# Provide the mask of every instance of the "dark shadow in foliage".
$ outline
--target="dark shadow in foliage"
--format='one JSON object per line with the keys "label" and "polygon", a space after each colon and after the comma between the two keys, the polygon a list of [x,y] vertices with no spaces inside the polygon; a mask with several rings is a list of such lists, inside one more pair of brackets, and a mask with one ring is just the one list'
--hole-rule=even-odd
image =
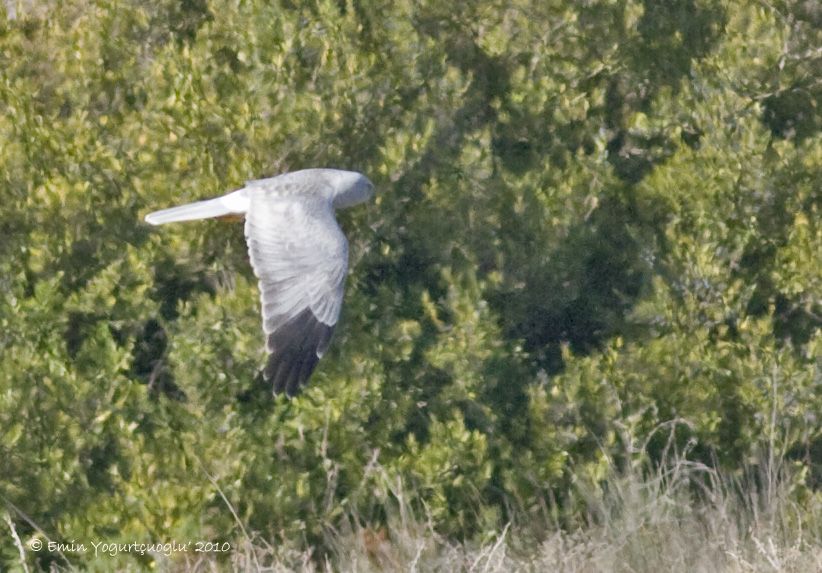
{"label": "dark shadow in foliage", "polygon": [[681,136],[682,142],[690,148],[696,150],[700,148],[701,140],[704,134],[704,131],[690,124],[684,124],[682,128]]}
{"label": "dark shadow in foliage", "polygon": [[512,65],[501,56],[490,56],[476,44],[473,33],[465,24],[419,14],[414,24],[422,36],[428,36],[446,43],[449,61],[472,79],[463,97],[463,105],[446,121],[442,122],[416,165],[410,166],[395,184],[395,188],[400,190],[406,198],[406,205],[423,200],[423,188],[439,170],[454,164],[461,151],[463,140],[472,133],[497,119],[497,113],[491,103],[496,99],[504,99],[508,95]]}
{"label": "dark shadow in foliage", "polygon": [[[808,342],[816,329],[822,328],[822,303],[793,294],[789,295],[781,292],[773,282],[771,270],[774,266],[779,250],[787,244],[796,214],[795,207],[788,207],[796,192],[795,185],[799,183],[777,180],[768,187],[757,209],[756,221],[759,228],[756,239],[747,243],[734,274],[747,283],[755,286],[745,312],[752,316],[763,316],[774,310],[774,335],[781,341],[791,341],[797,349]],[[820,199],[811,194],[805,202],[798,207],[811,220],[822,205]]]}
{"label": "dark shadow in foliage", "polygon": [[[492,359],[486,364],[484,378],[487,382],[480,396],[480,403],[489,404],[495,418],[493,426],[485,415],[485,411],[478,408],[462,408],[467,429],[478,429],[493,437],[488,442],[491,459],[506,459],[498,452],[500,441],[492,436],[504,436],[507,442],[514,451],[528,451],[531,447],[532,437],[530,423],[531,418],[528,414],[529,401],[526,382],[532,379],[532,375],[523,368],[512,371],[510,361],[504,360],[497,361]],[[492,473],[483,495],[489,502],[497,504],[504,512],[506,521],[517,518],[517,510],[514,510],[507,492],[505,472],[510,469],[502,463],[493,464]]]}
{"label": "dark shadow in foliage", "polygon": [[[562,369],[560,345],[566,341],[576,353],[587,353],[599,347],[601,340],[619,333],[629,334],[633,327],[624,321],[648,280],[651,270],[643,258],[647,249],[637,237],[651,231],[633,205],[632,186],[674,153],[678,142],[670,141],[664,134],[638,135],[627,130],[628,119],[638,111],[647,111],[662,85],[677,90],[680,79],[689,75],[692,62],[708,54],[719,38],[727,18],[723,7],[716,1],[677,0],[647,1],[637,27],[640,36],[621,50],[627,66],[607,80],[605,106],[589,111],[589,118],[601,114],[605,125],[614,133],[607,146],[613,170],[628,186],[606,198],[588,220],[579,224],[541,267],[526,270],[526,286],[518,291],[493,293],[489,299],[503,320],[507,336],[526,340],[526,349],[551,373]],[[518,174],[545,160],[562,167],[565,153],[593,149],[585,134],[591,130],[585,123],[551,126],[548,117],[522,117],[516,106],[507,106],[507,124],[497,126],[492,148],[504,168]],[[682,136],[688,146],[698,146],[701,133],[699,126],[687,125]],[[570,289],[577,294],[571,299],[555,294]],[[526,229],[510,229],[516,235],[527,235]],[[528,245],[528,236],[512,242]]]}
{"label": "dark shadow in foliage", "polygon": [[796,444],[786,453],[786,458],[794,460],[799,460],[809,468],[809,471],[806,483],[811,490],[817,492],[822,491],[822,435],[811,440]]}
{"label": "dark shadow in foliage", "polygon": [[645,0],[643,13],[637,25],[640,38],[638,44],[632,47],[630,52],[634,68],[645,70],[647,78],[652,85],[667,85],[676,89],[680,78],[688,74],[693,60],[706,56],[719,39],[727,20],[727,15],[721,3],[716,0]]}
{"label": "dark shadow in foliage", "polygon": [[[645,258],[647,247],[639,237],[641,232],[636,222],[637,216],[627,191],[621,197],[615,189],[592,214],[590,218],[571,229],[565,241],[541,264],[524,272],[525,287],[514,292],[499,291],[489,294],[489,303],[503,320],[503,326],[508,338],[525,341],[525,348],[549,374],[562,370],[561,345],[567,342],[575,353],[584,354],[599,348],[602,341],[618,333],[629,334],[632,328],[625,320],[649,280],[651,270]],[[571,292],[576,295],[569,299],[565,292]]]}
{"label": "dark shadow in foliage", "polygon": [[[544,266],[526,271],[526,286],[521,290],[491,294],[492,307],[502,316],[507,336],[525,339],[527,349],[549,373],[562,369],[561,344],[567,341],[575,353],[587,353],[599,347],[600,341],[617,333],[628,334],[635,328],[624,321],[651,274],[649,265],[643,258],[647,250],[635,235],[645,233],[648,224],[633,206],[631,185],[637,183],[674,153],[678,142],[670,141],[664,134],[636,135],[626,128],[629,118],[638,111],[648,111],[660,84],[677,89],[680,78],[686,77],[694,60],[705,56],[716,43],[725,21],[725,12],[717,2],[696,2],[692,0],[673,0],[647,3],[638,25],[639,39],[623,48],[627,67],[607,80],[605,106],[588,112],[591,118],[599,114],[614,134],[608,144],[609,160],[619,178],[630,186],[602,202],[591,218],[572,230],[565,242],[552,253]],[[562,168],[567,151],[593,150],[586,137],[591,125],[580,124],[550,125],[550,116],[522,118],[516,106],[507,106],[507,124],[497,126],[492,148],[504,168],[518,174],[545,160]],[[702,130],[690,124],[683,128],[683,139],[688,146],[698,146]],[[511,243],[528,245],[528,229],[510,229],[519,238]],[[571,299],[555,294],[570,290],[577,294]]]}
{"label": "dark shadow in foliage", "polygon": [[818,77],[804,82],[808,85],[798,85],[767,97],[763,102],[763,121],[775,136],[784,139],[794,139],[799,143],[806,139],[817,135],[822,127],[822,117],[820,113],[822,106],[822,88]]}
{"label": "dark shadow in foliage", "polygon": [[80,351],[83,343],[88,336],[92,327],[101,319],[96,315],[91,313],[79,312],[70,312],[68,316],[68,320],[64,334],[64,340],[66,344],[66,350],[69,357],[74,359]]}
{"label": "dark shadow in foliage", "polygon": [[[440,14],[429,13],[417,15],[414,24],[420,33],[446,43],[449,62],[473,79],[464,95],[462,107],[441,123],[418,162],[407,169],[391,187],[404,200],[395,202],[397,211],[390,216],[395,222],[407,219],[406,213],[425,202],[424,187],[442,172],[448,172],[457,161],[465,138],[484,126],[492,123],[498,118],[492,102],[506,97],[509,90],[511,66],[502,56],[490,56],[477,45],[469,22],[453,18],[453,11]],[[401,225],[384,241],[390,248],[390,259],[383,256],[367,257],[361,264],[363,290],[375,292],[385,283],[413,292],[427,290],[433,300],[440,300],[447,291],[447,285],[443,284],[437,264],[443,257],[442,252],[426,252],[426,242],[414,235],[416,229]],[[424,359],[426,349],[437,340],[436,333],[418,337],[419,344],[413,351],[409,360],[397,364],[389,373],[394,391],[412,392],[417,403],[436,402],[435,397],[450,381],[446,373],[431,369]],[[425,408],[416,408],[402,434],[412,433],[422,444],[427,439],[430,416]],[[415,319],[425,314],[419,304],[403,308],[403,315]],[[395,435],[392,439],[403,440],[404,435]],[[425,372],[424,379],[419,379],[418,372]],[[419,295],[405,298],[418,301]],[[423,92],[407,95],[413,97]]]}
{"label": "dark shadow in foliage", "polygon": [[[149,319],[135,340],[131,373],[136,378],[147,384],[151,390],[175,400],[185,400],[185,394],[176,384],[172,373],[166,366],[164,361],[168,344],[166,331],[159,320]],[[179,315],[178,306],[181,301],[187,300],[198,293],[216,294],[216,285],[214,279],[206,271],[193,269],[186,265],[177,265],[172,259],[163,259],[158,262],[155,268],[154,288],[150,297],[160,303],[160,314],[163,319],[169,321],[176,320]]]}
{"label": "dark shadow in foliage", "polygon": [[[606,92],[605,107],[600,111],[604,114],[606,125],[615,133],[608,144],[609,160],[620,178],[629,183],[637,183],[654,167],[669,157],[675,148],[675,142],[669,141],[662,135],[640,137],[629,132],[626,121],[637,111],[648,112],[661,87],[666,86],[675,91],[679,89],[679,81],[690,73],[693,62],[707,55],[719,40],[727,18],[724,8],[715,0],[649,0],[644,3],[644,10],[637,25],[639,37],[626,45],[623,51],[627,68],[610,79]],[[693,136],[699,133],[698,126],[688,126],[685,132],[689,140],[696,143]]]}
{"label": "dark shadow in foliage", "polygon": [[662,163],[674,153],[676,144],[661,134],[645,137],[632,134],[625,130],[619,130],[615,136],[608,142],[607,147],[609,153],[608,158],[617,176],[622,180],[631,184],[640,182],[653,168]]}
{"label": "dark shadow in foliage", "polygon": [[273,393],[273,388],[271,383],[265,380],[262,369],[260,369],[253,379],[249,387],[237,394],[236,399],[242,411],[254,411],[264,414],[270,410]]}
{"label": "dark shadow in foliage", "polygon": [[150,391],[164,395],[174,400],[183,401],[187,398],[184,393],[175,382],[173,374],[166,366],[164,361],[168,343],[166,332],[160,323],[153,319],[149,319],[145,324],[143,329],[134,346],[131,374],[148,385]]}
{"label": "dark shadow in foliage", "polygon": [[[633,328],[624,320],[649,280],[651,268],[644,258],[647,249],[637,237],[645,233],[643,219],[635,208],[630,185],[638,182],[674,152],[676,144],[662,135],[638,136],[626,130],[627,120],[638,111],[647,111],[659,87],[665,84],[677,90],[679,80],[688,74],[693,61],[708,54],[720,36],[727,15],[717,1],[697,2],[693,0],[648,1],[637,27],[639,39],[624,48],[627,69],[607,81],[605,107],[589,114],[602,113],[604,122],[615,133],[608,144],[609,159],[617,175],[629,185],[605,198],[589,219],[579,224],[540,268],[528,269],[525,288],[514,292],[499,292],[490,297],[492,305],[503,319],[507,336],[525,340],[526,348],[549,373],[562,369],[560,346],[567,341],[575,353],[587,353],[599,347],[602,340],[619,333],[626,334]],[[495,140],[495,149],[506,168],[516,171],[528,168],[540,159],[534,151],[546,153],[552,147],[545,135],[529,133],[528,125],[544,125],[535,119],[519,118],[522,133],[513,137],[503,134]],[[689,145],[698,145],[701,132],[698,126],[689,125],[683,135]],[[585,149],[590,142],[573,138],[573,126],[566,126],[562,139]],[[571,300],[556,294],[570,288],[577,294]]]}
{"label": "dark shadow in foliage", "polygon": [[[99,242],[88,238],[79,238],[73,242],[69,251],[60,261],[60,267],[63,272],[62,281],[64,289],[68,292],[78,290],[84,287],[88,280],[98,272],[102,266],[100,259]],[[89,224],[89,236],[98,236],[104,233],[99,227],[99,225]]]}
{"label": "dark shadow in foliage", "polygon": [[[822,3],[811,0],[789,0],[769,5],[790,28],[789,35],[778,63],[780,88],[763,99],[763,121],[771,130],[775,137],[786,139],[795,138],[797,143],[816,136],[822,128],[822,84],[819,80],[822,68],[818,50],[820,36],[819,32],[822,28]],[[782,82],[794,77],[790,85],[785,86]]]}
{"label": "dark shadow in foliage", "polygon": [[160,303],[160,313],[163,318],[170,321],[177,319],[179,315],[178,308],[179,303],[187,300],[199,293],[206,293],[214,296],[217,291],[217,285],[214,277],[202,269],[195,269],[188,265],[178,264],[172,259],[167,258],[159,261],[155,267],[154,288],[150,298]]}
{"label": "dark shadow in foliage", "polygon": [[116,443],[112,438],[106,437],[101,441],[93,445],[79,457],[85,461],[85,474],[89,484],[94,490],[103,491],[113,493],[116,489],[111,477],[110,467],[115,465],[120,457]]}
{"label": "dark shadow in foliage", "polygon": [[[572,231],[565,244],[559,247],[546,267],[527,270],[526,286],[521,291],[488,293],[493,308],[503,319],[504,332],[509,339],[525,339],[527,350],[552,373],[562,368],[560,345],[569,341],[576,352],[588,352],[597,347],[603,338],[625,329],[624,320],[647,280],[647,267],[642,259],[643,249],[631,232],[638,218],[631,210],[630,200],[614,197],[610,202],[606,200],[590,219]],[[465,137],[489,124],[494,127],[493,150],[502,167],[516,173],[525,172],[538,162],[563,162],[566,153],[580,148],[593,153],[589,126],[582,122],[558,126],[545,125],[551,114],[535,117],[522,114],[518,106],[507,102],[511,73],[518,63],[485,53],[476,43],[469,27],[446,14],[420,14],[414,23],[421,34],[448,44],[449,62],[473,79],[460,109],[440,123],[421,159],[407,170],[392,187],[405,200],[396,203],[399,210],[415,208],[425,200],[423,188],[455,162]],[[426,242],[413,235],[414,229],[401,228],[391,237],[390,252],[393,260],[364,261],[363,290],[377,290],[384,282],[410,289],[408,281],[421,282],[419,270],[442,259],[442,253],[418,252]],[[420,402],[434,402],[438,392],[449,383],[447,374],[434,372],[424,361],[425,348],[416,348],[409,361],[401,364],[392,380],[411,391]],[[629,154],[624,171],[625,178],[636,182],[658,161],[665,158],[674,146],[660,137],[652,140],[625,143],[620,139],[618,148],[633,152],[633,144],[643,148],[643,154],[634,162]],[[506,418],[519,416],[528,403],[522,383],[496,389]],[[423,442],[426,436],[430,413],[421,408],[411,418],[407,429]],[[577,280],[578,297],[566,303],[551,294],[563,291],[567,276]],[[648,94],[639,97],[613,92],[620,100],[618,108],[643,105]],[[435,301],[445,294],[430,291],[441,282],[433,270],[424,274],[425,284]],[[468,407],[462,409],[468,423],[482,428],[487,424]],[[497,108],[507,110],[505,124],[498,124]],[[425,381],[412,376],[425,365]],[[519,435],[523,430],[510,425],[504,431]],[[437,339],[433,335],[418,337],[422,341]],[[395,213],[393,220],[404,220],[403,213]],[[513,228],[513,233],[528,234],[527,230]],[[612,122],[622,126],[622,116]],[[527,240],[511,242],[527,246]],[[677,73],[687,73],[687,67]]]}
{"label": "dark shadow in foliage", "polygon": [[774,335],[781,340],[791,340],[797,349],[806,344],[817,330],[822,329],[822,303],[816,301],[803,304],[798,301],[792,300],[781,293],[775,297],[774,314],[775,312]]}
{"label": "dark shadow in foliage", "polygon": [[183,1],[171,2],[167,5],[166,19],[167,24],[173,36],[179,45],[194,40],[199,29],[203,24],[214,19],[214,17],[209,8],[207,0],[181,0]]}
{"label": "dark shadow in foliage", "polygon": [[[417,320],[425,314],[419,294],[422,283],[432,299],[438,300],[446,295],[447,285],[443,284],[435,257],[421,248],[421,243],[412,241],[401,251],[392,250],[387,257],[375,252],[368,252],[359,266],[358,290],[368,298],[377,300],[381,298],[380,289],[387,285],[396,290],[395,300],[401,300],[405,303],[391,310],[398,320]],[[415,404],[429,404],[452,381],[444,371],[430,366],[424,356],[437,339],[436,327],[428,321],[421,321],[422,330],[421,336],[415,337],[415,345],[409,356],[398,360],[393,354],[382,357],[386,372],[386,378],[392,380],[389,391],[412,396]],[[428,410],[423,406],[409,412],[406,425],[389,438],[391,442],[402,443],[408,434],[413,434],[420,443],[426,443],[430,421]],[[366,426],[379,425],[381,412],[375,411]],[[379,309],[375,309],[373,316],[365,316],[361,319],[376,323],[380,322]]]}
{"label": "dark shadow in foliage", "polygon": [[[791,298],[779,292],[767,272],[758,272],[762,269],[768,269],[771,263],[764,262],[758,264],[755,269],[750,266],[742,269],[741,276],[748,276],[756,286],[746,308],[746,314],[753,316],[764,316],[773,310],[774,318],[774,336],[781,341],[791,341],[798,351],[809,341],[814,332],[822,327],[822,303]],[[769,259],[775,255],[775,248],[768,248],[756,254],[763,259]],[[743,259],[744,264],[751,265],[751,257]]]}
{"label": "dark shadow in foliage", "polygon": [[519,105],[503,102],[506,118],[494,123],[491,147],[494,156],[496,169],[500,167],[514,174],[521,175],[546,163],[561,169],[567,167],[569,155],[574,155],[581,150],[587,155],[595,152],[595,144],[592,134],[591,117],[584,120],[572,120],[565,123],[553,123],[552,110],[546,109],[539,114],[525,114]]}

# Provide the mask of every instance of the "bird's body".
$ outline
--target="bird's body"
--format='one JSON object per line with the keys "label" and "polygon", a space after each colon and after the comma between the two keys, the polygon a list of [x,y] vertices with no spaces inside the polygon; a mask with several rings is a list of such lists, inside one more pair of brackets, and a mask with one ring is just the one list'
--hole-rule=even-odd
{"label": "bird's body", "polygon": [[328,346],[341,309],[349,246],[334,216],[334,210],[363,202],[373,195],[373,185],[360,173],[330,169],[308,169],[265,179],[249,181],[244,188],[220,197],[154,212],[146,216],[146,221],[154,225],[207,218],[245,217],[245,235],[252,267],[259,281],[263,326],[269,358],[264,371],[264,378],[272,382],[274,392],[293,396],[307,380]]}

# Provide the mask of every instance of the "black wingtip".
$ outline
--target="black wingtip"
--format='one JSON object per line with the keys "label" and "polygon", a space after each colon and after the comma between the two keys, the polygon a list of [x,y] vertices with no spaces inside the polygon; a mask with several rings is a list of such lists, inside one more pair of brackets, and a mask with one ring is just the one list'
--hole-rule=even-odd
{"label": "black wingtip", "polygon": [[276,395],[284,393],[290,398],[298,394],[301,388],[308,380],[319,361],[319,357],[327,347],[333,332],[333,327],[325,324],[318,320],[310,309],[307,308],[268,336],[268,347],[272,350],[263,373],[264,379],[272,384],[273,393]]}

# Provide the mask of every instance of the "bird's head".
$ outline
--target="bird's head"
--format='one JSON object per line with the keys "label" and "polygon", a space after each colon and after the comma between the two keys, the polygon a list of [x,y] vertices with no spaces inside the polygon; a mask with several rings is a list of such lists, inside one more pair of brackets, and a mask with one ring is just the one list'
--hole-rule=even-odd
{"label": "bird's head", "polygon": [[333,189],[333,205],[335,209],[346,208],[366,201],[372,197],[374,193],[374,187],[368,178],[357,172],[330,169],[325,171],[327,178]]}

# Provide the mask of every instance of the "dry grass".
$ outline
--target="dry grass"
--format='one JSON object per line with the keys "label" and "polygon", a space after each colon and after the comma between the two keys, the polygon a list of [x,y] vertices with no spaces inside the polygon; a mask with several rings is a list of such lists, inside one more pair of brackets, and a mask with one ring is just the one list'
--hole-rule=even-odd
{"label": "dry grass", "polygon": [[[644,453],[647,443],[626,458],[635,460],[618,470],[612,460],[610,478],[594,486],[579,478],[569,496],[585,507],[585,517],[577,527],[561,527],[558,519],[541,527],[524,522],[504,527],[495,537],[482,543],[458,542],[440,535],[426,515],[418,515],[406,500],[411,497],[400,482],[391,479],[375,461],[373,467],[384,490],[382,497],[392,500],[386,525],[375,527],[354,515],[336,529],[329,529],[325,544],[329,551],[321,557],[311,549],[269,543],[242,528],[243,536],[226,560],[207,556],[195,558],[156,556],[153,571],[186,572],[246,571],[263,572],[453,572],[457,571],[495,573],[519,571],[548,572],[667,572],[777,572],[822,573],[822,494],[800,486],[798,476],[771,447],[762,464],[730,477],[678,453],[662,453],[667,462],[651,468]],[[107,570],[104,556],[89,565],[93,570]],[[72,570],[53,563],[52,570]],[[12,523],[16,546],[22,550]],[[223,496],[238,521],[239,517]],[[20,570],[26,570],[23,556]]]}
{"label": "dry grass", "polygon": [[[153,569],[157,571],[202,572],[233,571],[317,573],[331,571],[354,572],[472,572],[495,573],[521,571],[569,573],[574,572],[788,572],[805,573],[822,572],[822,498],[817,494],[799,505],[785,475],[771,479],[753,472],[733,480],[699,464],[681,461],[644,478],[638,473],[629,471],[607,481],[607,490],[581,487],[577,493],[585,497],[588,510],[587,524],[570,530],[547,524],[538,534],[540,541],[536,541],[534,524],[505,527],[495,538],[483,543],[461,543],[441,536],[427,520],[417,517],[408,505],[397,504],[386,526],[373,529],[352,518],[343,531],[329,532],[327,543],[331,550],[324,558],[316,555],[310,550],[271,544],[259,538],[246,539],[235,547],[228,561],[205,557],[180,561],[157,556]],[[90,565],[95,570],[105,570],[105,557]]]}
{"label": "dry grass", "polygon": [[[330,555],[320,560],[307,551],[271,546],[260,542],[247,543],[234,553],[230,565],[204,561],[185,565],[184,571],[218,571],[229,567],[234,571],[309,572],[340,571],[365,572],[402,571],[424,571],[509,572],[513,571],[556,572],[822,572],[822,504],[818,495],[799,506],[784,468],[769,475],[768,471],[750,471],[741,477],[730,479],[703,465],[679,460],[647,476],[629,469],[609,480],[606,488],[579,488],[578,494],[586,499],[589,523],[570,532],[552,525],[544,528],[541,542],[534,542],[534,528],[505,527],[496,538],[482,544],[458,543],[440,536],[426,520],[418,518],[407,505],[398,505],[386,527],[374,529],[354,523],[346,531],[329,534]],[[394,485],[394,499],[404,499]]]}

